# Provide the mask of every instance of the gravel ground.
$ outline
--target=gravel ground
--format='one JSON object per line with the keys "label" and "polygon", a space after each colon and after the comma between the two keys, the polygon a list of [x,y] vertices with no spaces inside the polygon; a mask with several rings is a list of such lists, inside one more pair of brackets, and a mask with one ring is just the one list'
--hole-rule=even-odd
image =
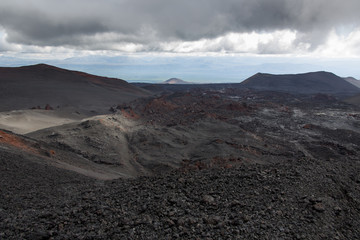
{"label": "gravel ground", "polygon": [[[148,131],[158,129],[147,139],[142,129],[132,135],[109,137],[117,133],[111,124],[117,120],[101,121],[110,125],[111,134],[99,123],[86,121],[75,128],[77,134],[48,133],[37,140],[3,133],[0,150],[0,239],[206,239],[360,239],[360,153],[359,111],[335,101],[331,106],[328,100],[307,104],[298,100],[290,106],[258,100],[249,104],[236,103],[211,95],[197,99],[195,95],[179,94],[163,98],[148,99],[147,105],[142,103],[119,107],[119,111],[131,119],[141,117],[147,121]],[[135,179],[97,180],[56,167],[52,163],[67,155],[69,164],[77,158],[87,156],[90,151],[102,158],[114,148],[99,148],[105,143],[112,144],[124,139],[122,146],[131,146],[135,153],[156,154],[155,160],[170,161],[168,157],[178,153],[180,144],[189,145],[203,159],[197,161],[196,156],[184,162],[177,158],[180,168],[160,175],[153,167],[153,176],[143,176]],[[202,127],[208,131],[204,142],[186,141],[169,142],[165,137],[174,133],[187,133],[183,129],[193,129],[201,133]],[[84,136],[85,142],[68,142],[69,154],[56,147],[61,134],[72,140]],[[227,158],[220,153],[234,151],[233,158]],[[190,136],[201,139],[198,134],[188,131]],[[113,169],[111,161],[103,162],[108,167]],[[142,158],[134,159],[138,165]],[[249,94],[248,98],[260,98]],[[49,139],[56,139],[49,143]],[[74,151],[77,146],[80,150]]]}
{"label": "gravel ground", "polygon": [[217,168],[194,170],[181,169],[167,174],[153,177],[142,177],[135,179],[104,181],[90,179],[77,174],[24,160],[22,155],[8,154],[1,154],[0,229],[0,239],[359,239],[360,233],[360,161],[340,160],[318,161],[304,158],[286,162],[261,165],[257,164],[244,164],[231,169]]}

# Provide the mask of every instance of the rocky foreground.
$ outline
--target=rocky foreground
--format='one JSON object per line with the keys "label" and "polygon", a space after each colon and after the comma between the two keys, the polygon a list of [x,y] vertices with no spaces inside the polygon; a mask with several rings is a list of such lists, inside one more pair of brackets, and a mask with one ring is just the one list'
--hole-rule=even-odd
{"label": "rocky foreground", "polygon": [[[13,134],[7,131],[0,131],[0,239],[348,239],[360,239],[360,158],[360,114],[358,108],[344,104],[327,95],[292,97],[284,94],[241,92],[221,92],[198,94],[180,93],[158,97],[138,100],[130,104],[113,107],[114,114],[96,117],[82,122],[46,129],[23,136]],[[123,175],[134,178],[112,180]]]}
{"label": "rocky foreground", "polygon": [[280,163],[264,164],[242,164],[230,169],[222,168],[211,168],[199,170],[188,170],[182,169],[158,176],[123,180],[101,181],[88,178],[60,169],[23,160],[21,156],[1,154],[0,163],[1,184],[0,195],[0,239],[358,239],[360,235],[360,161],[330,159],[326,161],[311,160],[306,157]]}

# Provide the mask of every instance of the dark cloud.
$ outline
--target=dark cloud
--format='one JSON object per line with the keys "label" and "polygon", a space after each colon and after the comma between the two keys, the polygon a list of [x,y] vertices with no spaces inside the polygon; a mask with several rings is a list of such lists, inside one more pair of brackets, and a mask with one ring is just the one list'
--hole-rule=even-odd
{"label": "dark cloud", "polygon": [[90,49],[114,48],[118,44],[134,43],[143,45],[143,49],[159,49],[158,42],[184,41],[193,41],[205,38],[215,38],[230,32],[269,32],[287,29],[297,31],[298,37],[297,42],[309,43],[313,48],[322,43],[333,27],[351,24],[356,28],[360,22],[360,16],[357,12],[360,8],[360,1],[356,0],[233,0],[183,0],[179,1],[159,0],[79,0],[75,1],[65,0],[61,1],[49,0],[1,0],[0,5],[0,24],[6,32],[8,42],[28,45],[47,46],[67,46]]}

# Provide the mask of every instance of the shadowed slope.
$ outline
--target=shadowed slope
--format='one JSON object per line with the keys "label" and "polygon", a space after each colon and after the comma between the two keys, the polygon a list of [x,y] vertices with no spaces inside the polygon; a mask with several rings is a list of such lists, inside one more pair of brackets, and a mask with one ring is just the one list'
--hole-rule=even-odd
{"label": "shadowed slope", "polygon": [[12,68],[0,68],[0,100],[2,103],[0,107],[0,111],[5,111],[30,108],[36,106],[43,106],[48,103],[54,107],[59,106],[61,107],[70,106],[80,109],[85,109],[99,111],[105,111],[110,105],[131,100],[149,94],[145,91],[129,84],[125,81],[119,79],[102,77],[76,71],[72,71],[43,64]]}
{"label": "shadowed slope", "polygon": [[332,73],[326,72],[314,72],[310,73],[300,74],[276,75],[270,74],[258,73],[241,83],[242,86],[249,88],[260,90],[279,91],[299,93],[310,94],[317,93],[340,94],[352,94],[360,92],[360,89],[348,82]]}

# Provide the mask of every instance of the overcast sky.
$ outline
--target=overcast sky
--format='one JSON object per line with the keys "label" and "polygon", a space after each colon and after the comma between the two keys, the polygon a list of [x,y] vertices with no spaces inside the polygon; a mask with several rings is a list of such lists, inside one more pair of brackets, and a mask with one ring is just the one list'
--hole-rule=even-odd
{"label": "overcast sky", "polygon": [[104,56],[135,55],[154,55],[225,56],[283,56],[323,58],[360,58],[360,0],[354,0],[180,0],[64,0],[60,1],[50,0],[0,0],[0,56],[6,56],[60,59],[77,56],[100,55]]}

